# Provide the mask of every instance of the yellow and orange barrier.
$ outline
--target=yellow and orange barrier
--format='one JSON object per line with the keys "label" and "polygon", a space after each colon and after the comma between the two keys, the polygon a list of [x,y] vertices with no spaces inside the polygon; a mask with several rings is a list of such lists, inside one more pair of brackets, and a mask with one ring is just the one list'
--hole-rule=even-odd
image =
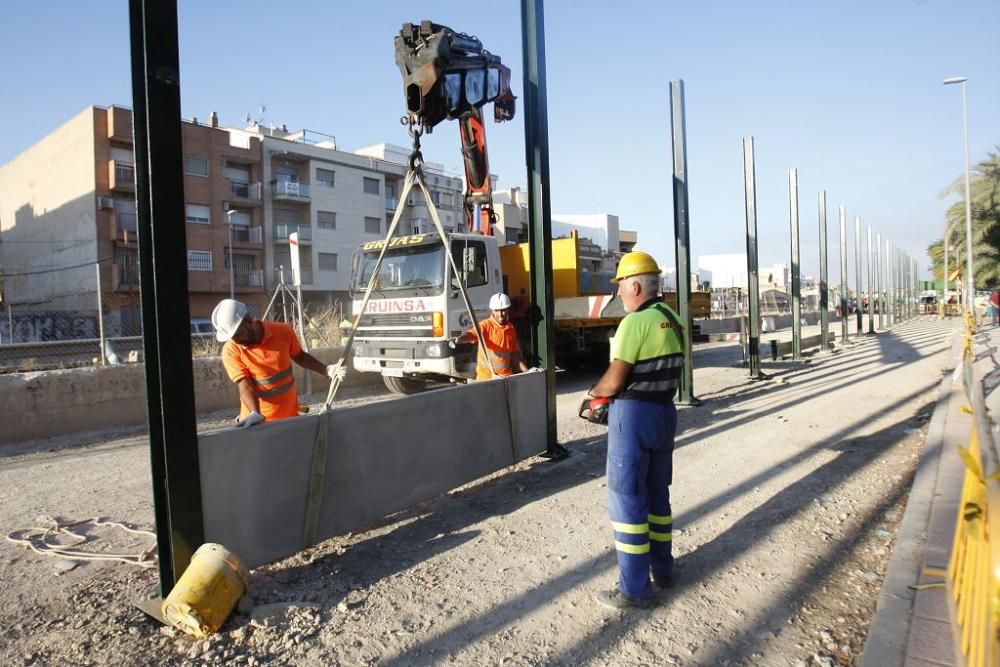
{"label": "yellow and orange barrier", "polygon": [[954,605],[954,617],[957,623],[961,654],[969,667],[1000,667],[1000,542],[1000,469],[985,409],[982,388],[974,379],[973,366],[974,359],[973,348],[974,324],[971,313],[967,313],[962,363],[963,385],[971,407],[964,410],[972,415],[973,427],[968,448],[960,447],[958,451],[966,466],[958,518],[948,572],[949,588]]}

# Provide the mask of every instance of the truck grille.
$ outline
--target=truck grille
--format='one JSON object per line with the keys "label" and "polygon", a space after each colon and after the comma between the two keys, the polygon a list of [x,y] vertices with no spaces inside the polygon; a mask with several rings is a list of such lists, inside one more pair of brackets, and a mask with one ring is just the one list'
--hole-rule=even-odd
{"label": "truck grille", "polygon": [[421,312],[419,313],[400,313],[378,314],[367,314],[362,317],[359,325],[361,328],[382,327],[391,327],[404,326],[414,328],[432,328],[432,313],[428,312]]}
{"label": "truck grille", "polygon": [[369,314],[362,317],[358,328],[358,336],[362,338],[431,337],[433,329],[433,315],[429,312],[420,312],[418,313],[403,313]]}

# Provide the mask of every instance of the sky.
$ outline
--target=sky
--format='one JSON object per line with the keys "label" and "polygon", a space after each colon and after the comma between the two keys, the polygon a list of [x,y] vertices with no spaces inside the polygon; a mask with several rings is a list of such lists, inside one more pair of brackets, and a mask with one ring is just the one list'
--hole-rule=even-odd
{"label": "sky", "polygon": [[[609,213],[619,216],[621,228],[639,232],[639,248],[651,253],[666,267],[674,264],[669,81],[684,80],[692,262],[700,255],[746,251],[742,138],[754,136],[760,265],[790,262],[788,169],[796,169],[803,273],[818,276],[818,192],[826,191],[831,284],[839,281],[839,206],[845,206],[850,230],[856,217],[915,258],[925,275],[927,245],[942,236],[946,208],[957,199],[941,193],[963,174],[961,87],[941,85],[945,77],[967,76],[970,163],[976,163],[1000,143],[1000,0],[848,0],[840,2],[715,2],[551,0],[544,7],[551,208],[557,214]],[[332,134],[347,151],[382,142],[408,145],[400,74],[394,63],[392,41],[402,22],[428,19],[476,36],[513,71],[513,88],[520,101],[523,88],[520,3],[505,0],[489,3],[317,0],[276,2],[179,0],[182,117],[205,119],[216,110],[223,125],[242,126],[245,118]],[[0,77],[6,132],[0,133],[0,164],[5,163],[88,106],[131,105],[128,12],[126,0],[36,0],[6,6],[0,29]],[[514,122],[487,126],[491,168],[502,188],[526,185],[522,105]],[[456,123],[442,123],[424,141],[424,157],[459,175],[462,171]],[[848,249],[853,267],[853,234]]]}

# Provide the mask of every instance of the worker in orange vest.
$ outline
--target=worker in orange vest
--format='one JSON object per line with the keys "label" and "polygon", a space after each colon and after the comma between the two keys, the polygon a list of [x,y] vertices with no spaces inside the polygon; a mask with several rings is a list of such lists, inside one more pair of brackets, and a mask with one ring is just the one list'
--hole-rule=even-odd
{"label": "worker in orange vest", "polygon": [[212,312],[212,321],[218,341],[225,343],[222,350],[222,361],[228,377],[237,385],[242,408],[236,425],[246,428],[261,422],[293,417],[299,415],[299,405],[293,377],[291,361],[314,372],[343,380],[346,369],[336,364],[326,365],[303,349],[293,328],[287,324],[256,319],[249,314],[246,305],[233,299],[223,299]]}
{"label": "worker in orange vest", "polygon": [[[488,380],[497,377],[508,376],[529,370],[521,353],[516,330],[510,319],[511,300],[505,293],[497,293],[492,296],[489,303],[491,314],[489,318],[480,323],[480,328],[485,344],[479,349],[476,380]],[[475,338],[475,328],[470,333]]]}

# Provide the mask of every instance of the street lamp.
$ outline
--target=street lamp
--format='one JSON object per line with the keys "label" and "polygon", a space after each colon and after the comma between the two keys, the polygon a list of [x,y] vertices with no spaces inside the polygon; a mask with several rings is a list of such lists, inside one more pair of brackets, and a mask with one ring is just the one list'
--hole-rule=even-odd
{"label": "street lamp", "polygon": [[966,77],[953,77],[944,80],[943,85],[961,84],[963,107],[963,135],[965,166],[964,164],[965,186],[967,272],[967,297],[966,306],[975,318],[974,297],[973,255],[972,238],[970,182],[969,163],[968,132]]}
{"label": "street lamp", "polygon": [[228,253],[230,292],[230,299],[234,299],[234,272],[233,249],[233,228],[232,217],[238,210],[230,208],[226,212],[228,227],[228,244],[229,246]]}

